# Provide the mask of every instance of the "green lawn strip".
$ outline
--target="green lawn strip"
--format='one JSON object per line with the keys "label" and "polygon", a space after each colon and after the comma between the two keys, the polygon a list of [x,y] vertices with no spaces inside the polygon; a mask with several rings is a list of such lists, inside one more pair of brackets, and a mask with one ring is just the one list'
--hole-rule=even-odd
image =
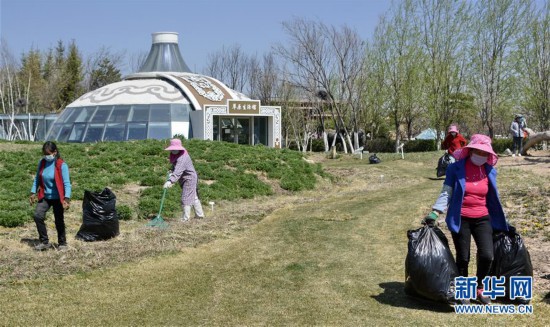
{"label": "green lawn strip", "polygon": [[433,303],[406,297],[403,292],[404,266],[407,241],[405,231],[418,225],[418,213],[431,204],[441,182],[419,179],[424,181],[398,189],[385,188],[373,193],[336,195],[332,198],[278,210],[238,238],[218,241],[172,256],[165,256],[102,271],[68,277],[60,281],[19,285],[5,289],[0,295],[0,306],[6,310],[0,321],[2,325],[64,324],[79,325],[386,325],[501,325],[506,322],[516,325],[548,325],[550,314],[546,304],[535,303],[535,314],[531,316],[458,316]]}

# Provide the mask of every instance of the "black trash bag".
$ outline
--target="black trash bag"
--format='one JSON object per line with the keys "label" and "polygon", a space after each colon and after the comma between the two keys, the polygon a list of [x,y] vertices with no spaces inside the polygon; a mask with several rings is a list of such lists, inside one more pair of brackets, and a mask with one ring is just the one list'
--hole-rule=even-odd
{"label": "black trash bag", "polygon": [[380,160],[376,155],[377,154],[372,154],[369,158],[369,163],[372,164],[376,164],[381,162],[381,158]]}
{"label": "black trash bag", "polygon": [[411,295],[449,304],[454,303],[455,295],[455,277],[459,276],[457,267],[447,239],[441,230],[437,227],[424,226],[418,229],[408,231],[408,251],[405,263],[405,293]]}
{"label": "black trash bag", "polygon": [[76,236],[77,239],[85,241],[93,241],[106,240],[114,237],[119,234],[119,222],[116,210],[116,196],[109,188],[105,188],[101,193],[93,192],[85,190],[82,207],[83,211],[83,222]]}
{"label": "black trash bag", "polygon": [[505,284],[506,294],[505,300],[509,299],[510,281],[510,276],[533,276],[533,269],[529,253],[521,237],[513,226],[509,226],[509,232],[499,231],[493,233],[493,238],[494,258],[489,275],[500,277],[504,276],[506,280]]}
{"label": "black trash bag", "polygon": [[452,163],[453,161],[450,154],[446,153],[438,160],[438,165],[436,169],[437,170],[436,175],[437,173],[437,177],[441,177],[446,175],[446,170],[448,165]]}

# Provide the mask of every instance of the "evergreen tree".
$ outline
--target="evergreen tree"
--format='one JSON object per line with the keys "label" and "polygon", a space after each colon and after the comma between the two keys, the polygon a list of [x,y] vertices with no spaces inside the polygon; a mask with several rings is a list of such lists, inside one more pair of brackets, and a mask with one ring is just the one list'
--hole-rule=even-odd
{"label": "evergreen tree", "polygon": [[58,106],[57,110],[61,110],[76,99],[82,94],[82,90],[81,83],[83,78],[82,75],[82,60],[74,40],[69,46],[69,52],[64,65],[63,69],[61,82],[63,83],[58,96]]}
{"label": "evergreen tree", "polygon": [[103,58],[99,63],[97,67],[92,70],[90,78],[90,90],[94,90],[101,87],[111,83],[117,82],[121,80],[121,73],[119,69],[113,64],[109,58]]}
{"label": "evergreen tree", "polygon": [[43,110],[42,96],[42,90],[45,84],[41,74],[42,62],[41,55],[38,50],[31,50],[28,54],[23,54],[22,61],[21,59],[22,65],[18,75],[22,88],[20,97],[25,99],[26,106],[17,109],[21,112],[39,112]]}

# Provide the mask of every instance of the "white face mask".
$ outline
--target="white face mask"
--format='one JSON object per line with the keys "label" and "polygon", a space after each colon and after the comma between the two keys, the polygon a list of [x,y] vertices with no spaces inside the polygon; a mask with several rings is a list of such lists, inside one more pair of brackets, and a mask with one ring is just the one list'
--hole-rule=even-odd
{"label": "white face mask", "polygon": [[480,166],[486,163],[488,159],[488,156],[483,156],[473,153],[471,155],[471,160],[474,165],[479,166]]}
{"label": "white face mask", "polygon": [[51,154],[52,155],[44,155],[43,159],[44,158],[47,161],[49,161],[47,162],[55,160],[55,155]]}
{"label": "white face mask", "polygon": [[449,133],[454,137],[456,137],[457,134],[454,132]]}
{"label": "white face mask", "polygon": [[175,155],[179,153],[181,151],[177,150],[171,150],[170,152]]}

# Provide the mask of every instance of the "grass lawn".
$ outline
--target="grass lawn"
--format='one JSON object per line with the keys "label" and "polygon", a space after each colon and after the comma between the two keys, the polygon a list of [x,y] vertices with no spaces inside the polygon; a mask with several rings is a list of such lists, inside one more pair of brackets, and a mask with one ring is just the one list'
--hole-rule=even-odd
{"label": "grass lawn", "polygon": [[[537,288],[533,315],[457,315],[446,306],[409,297],[404,294],[404,264],[407,248],[406,230],[418,227],[423,215],[428,212],[440,189],[442,181],[434,178],[438,153],[420,154],[406,154],[406,161],[394,154],[380,154],[382,164],[370,165],[366,159],[360,160],[345,156],[335,160],[321,160],[324,170],[337,177],[334,182],[320,182],[315,189],[298,193],[288,193],[224,203],[217,214],[213,213],[204,223],[174,228],[170,233],[186,233],[216,225],[216,218],[227,224],[236,223],[223,217],[244,213],[266,207],[271,208],[263,218],[233,232],[227,237],[215,237],[209,241],[180,248],[175,251],[98,269],[44,280],[38,277],[0,287],[0,325],[308,325],[355,326],[503,326],[550,326],[550,306],[542,298],[549,290]],[[533,187],[545,188],[549,179],[519,169],[502,169],[498,177],[504,202],[519,201],[512,191],[515,179],[519,175]],[[65,254],[53,252],[35,255],[37,267],[55,261],[76,260],[87,253],[84,249],[95,245],[82,244],[75,253]],[[530,231],[533,237],[544,234],[546,230]],[[539,215],[548,220],[548,212],[543,208]],[[540,202],[548,201],[547,195],[543,192]],[[101,250],[96,250],[93,255],[101,257]],[[538,246],[549,248],[548,241]]]}

